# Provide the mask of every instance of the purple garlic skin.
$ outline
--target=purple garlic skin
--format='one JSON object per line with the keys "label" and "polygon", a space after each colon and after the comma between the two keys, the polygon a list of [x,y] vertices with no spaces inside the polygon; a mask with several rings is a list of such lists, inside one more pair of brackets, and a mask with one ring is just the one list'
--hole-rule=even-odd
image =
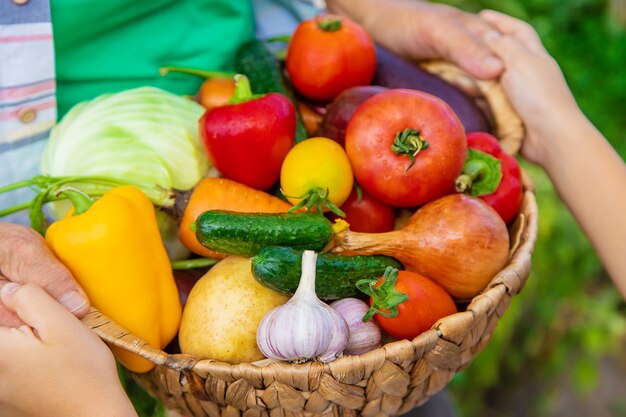
{"label": "purple garlic skin", "polygon": [[362,320],[363,316],[368,312],[369,306],[361,300],[354,298],[345,298],[332,303],[329,305],[342,316],[346,322],[349,328],[349,339],[344,350],[344,354],[355,355],[359,355],[375,349],[381,346],[381,332],[377,324],[372,320],[364,323]]}

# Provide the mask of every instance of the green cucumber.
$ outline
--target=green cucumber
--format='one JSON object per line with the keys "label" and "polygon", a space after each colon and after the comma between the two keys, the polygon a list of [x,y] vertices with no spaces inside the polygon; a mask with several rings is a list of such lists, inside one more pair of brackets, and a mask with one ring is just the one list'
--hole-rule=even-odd
{"label": "green cucumber", "polygon": [[296,126],[295,143],[298,143],[309,137],[298,109],[298,103],[290,86],[283,75],[279,64],[274,55],[265,42],[258,40],[251,40],[242,45],[237,52],[235,60],[235,68],[237,72],[246,75],[250,81],[251,86],[254,94],[263,94],[274,92],[282,94],[288,97],[294,105],[296,110]]}
{"label": "green cucumber", "polygon": [[322,215],[314,213],[239,213],[226,211],[212,210],[200,214],[193,225],[198,240],[202,245],[211,250],[223,253],[245,256],[253,256],[261,249],[267,246],[285,246],[298,249],[320,251],[326,246],[333,236],[334,232],[332,223]]}
{"label": "green cucumber", "polygon": [[[357,290],[355,283],[361,279],[377,279],[383,275],[387,267],[402,269],[402,264],[393,258],[381,255],[371,256],[348,256],[323,253],[319,253],[317,258],[316,281],[316,291],[318,298],[326,300],[332,300],[350,297],[362,297],[363,293]],[[286,294],[293,294],[296,290],[300,281],[301,271],[302,250],[296,250],[286,247],[267,247],[260,250],[252,259],[252,272],[256,279],[265,286]]]}

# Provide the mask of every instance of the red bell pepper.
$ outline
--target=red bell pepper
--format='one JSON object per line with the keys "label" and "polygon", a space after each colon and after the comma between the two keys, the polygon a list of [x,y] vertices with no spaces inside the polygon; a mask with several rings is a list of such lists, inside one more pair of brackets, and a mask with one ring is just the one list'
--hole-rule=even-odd
{"label": "red bell pepper", "polygon": [[296,109],[287,97],[278,93],[270,93],[263,95],[252,95],[248,79],[242,75],[237,75],[235,93],[227,105],[207,110],[200,120],[200,131],[209,159],[217,170],[225,177],[259,190],[267,190],[278,180],[283,160],[293,145],[296,127]]}
{"label": "red bell pepper", "polygon": [[489,133],[481,132],[467,133],[468,153],[462,174],[456,180],[456,190],[471,195],[478,196],[495,210],[507,224],[514,219],[519,211],[523,197],[523,192],[521,178],[521,171],[518,163],[514,158],[503,151],[497,139]]}

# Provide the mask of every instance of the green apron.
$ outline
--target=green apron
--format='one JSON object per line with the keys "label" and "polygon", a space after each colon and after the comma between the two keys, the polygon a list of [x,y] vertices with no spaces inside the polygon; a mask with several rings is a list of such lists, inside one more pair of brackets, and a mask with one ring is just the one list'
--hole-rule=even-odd
{"label": "green apron", "polygon": [[55,49],[58,110],[59,120],[73,105],[105,93],[111,93],[142,86],[155,86],[178,94],[195,95],[202,81],[199,77],[172,73],[164,78],[159,75],[159,68],[163,66],[176,66],[214,70],[232,69],[235,51],[240,44],[254,36],[254,21],[251,1],[234,0],[51,0],[51,9]]}

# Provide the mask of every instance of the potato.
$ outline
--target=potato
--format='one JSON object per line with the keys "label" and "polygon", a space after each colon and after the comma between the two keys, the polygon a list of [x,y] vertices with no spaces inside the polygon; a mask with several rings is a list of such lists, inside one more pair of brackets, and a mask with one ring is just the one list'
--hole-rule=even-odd
{"label": "potato", "polygon": [[256,345],[256,333],[258,325],[264,316],[274,308],[285,303],[289,297],[261,285],[252,275],[250,259],[232,256],[219,262],[202,277],[191,290],[184,309],[179,332],[179,342],[182,352],[204,360],[209,358],[230,363],[251,362],[265,358]]}

